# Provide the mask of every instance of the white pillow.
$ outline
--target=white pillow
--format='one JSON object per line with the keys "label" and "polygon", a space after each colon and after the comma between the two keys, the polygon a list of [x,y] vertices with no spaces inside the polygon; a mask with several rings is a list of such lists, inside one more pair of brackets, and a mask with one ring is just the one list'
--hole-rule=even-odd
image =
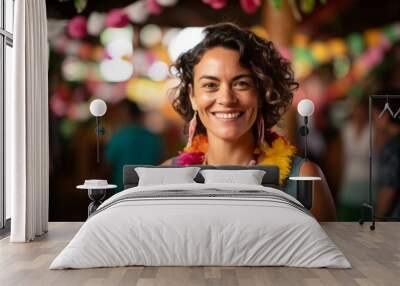
{"label": "white pillow", "polygon": [[252,170],[223,170],[208,169],[199,171],[205,180],[205,183],[227,183],[244,184],[257,185],[261,185],[264,176],[266,172],[262,170],[250,169]]}
{"label": "white pillow", "polygon": [[196,183],[194,179],[201,168],[197,167],[191,167],[169,168],[156,168],[136,167],[135,170],[139,177],[138,186],[152,185],[175,184],[192,183]]}

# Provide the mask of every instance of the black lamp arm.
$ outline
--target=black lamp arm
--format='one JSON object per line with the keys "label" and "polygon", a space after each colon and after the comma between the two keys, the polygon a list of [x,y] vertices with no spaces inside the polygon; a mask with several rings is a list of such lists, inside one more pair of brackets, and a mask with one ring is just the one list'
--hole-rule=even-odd
{"label": "black lamp arm", "polygon": [[304,159],[307,160],[308,160],[308,149],[307,151],[308,144],[308,140],[307,135],[309,134],[308,121],[308,116],[304,116],[304,126],[301,126],[299,130],[300,135],[304,137],[305,137],[305,142],[304,151],[305,151],[304,155]]}
{"label": "black lamp arm", "polygon": [[307,160],[308,160],[307,145],[308,147],[308,139],[307,141],[309,131],[308,126],[308,116],[306,116],[304,117],[305,129],[305,154],[304,159]]}
{"label": "black lamp arm", "polygon": [[100,147],[99,136],[101,136],[105,134],[105,130],[100,124],[100,117],[96,117],[96,130],[95,128],[96,137],[97,155],[97,163],[100,163]]}

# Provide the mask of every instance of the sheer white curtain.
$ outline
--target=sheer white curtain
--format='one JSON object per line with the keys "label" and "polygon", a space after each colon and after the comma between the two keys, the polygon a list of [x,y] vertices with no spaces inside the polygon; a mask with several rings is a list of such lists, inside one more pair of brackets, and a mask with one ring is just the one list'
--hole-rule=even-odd
{"label": "sheer white curtain", "polygon": [[12,87],[13,91],[6,101],[6,187],[11,189],[11,233],[10,242],[28,242],[47,231],[48,225],[48,188],[49,181],[48,170],[49,164],[48,141],[48,53],[46,9],[45,0],[17,0],[15,4],[13,61],[14,65]]}

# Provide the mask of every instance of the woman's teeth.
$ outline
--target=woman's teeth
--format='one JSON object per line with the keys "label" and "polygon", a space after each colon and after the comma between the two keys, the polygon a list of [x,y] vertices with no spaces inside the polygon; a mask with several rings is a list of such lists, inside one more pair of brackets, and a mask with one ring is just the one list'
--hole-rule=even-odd
{"label": "woman's teeth", "polygon": [[235,119],[239,117],[242,113],[243,112],[228,113],[224,113],[216,112],[218,113],[213,113],[217,118],[226,119]]}

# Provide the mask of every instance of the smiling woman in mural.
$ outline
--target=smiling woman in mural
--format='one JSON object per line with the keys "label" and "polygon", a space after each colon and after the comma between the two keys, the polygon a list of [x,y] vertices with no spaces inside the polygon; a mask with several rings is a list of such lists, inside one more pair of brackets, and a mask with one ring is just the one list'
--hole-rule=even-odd
{"label": "smiling woman in mural", "polygon": [[194,48],[181,55],[174,64],[180,83],[173,91],[176,95],[173,106],[188,124],[188,144],[179,155],[166,161],[162,165],[179,165],[184,166],[201,164],[210,165],[277,165],[280,170],[280,183],[285,192],[294,195],[296,191],[294,182],[288,180],[288,176],[319,176],[323,180],[315,184],[313,207],[311,211],[318,220],[335,220],[335,209],[329,188],[322,172],[318,166],[295,155],[296,149],[283,137],[272,131],[271,128],[278,123],[284,113],[291,104],[294,90],[298,87],[289,63],[279,55],[272,42],[263,39],[251,32],[242,29],[231,23],[216,24],[205,29],[205,38]]}

